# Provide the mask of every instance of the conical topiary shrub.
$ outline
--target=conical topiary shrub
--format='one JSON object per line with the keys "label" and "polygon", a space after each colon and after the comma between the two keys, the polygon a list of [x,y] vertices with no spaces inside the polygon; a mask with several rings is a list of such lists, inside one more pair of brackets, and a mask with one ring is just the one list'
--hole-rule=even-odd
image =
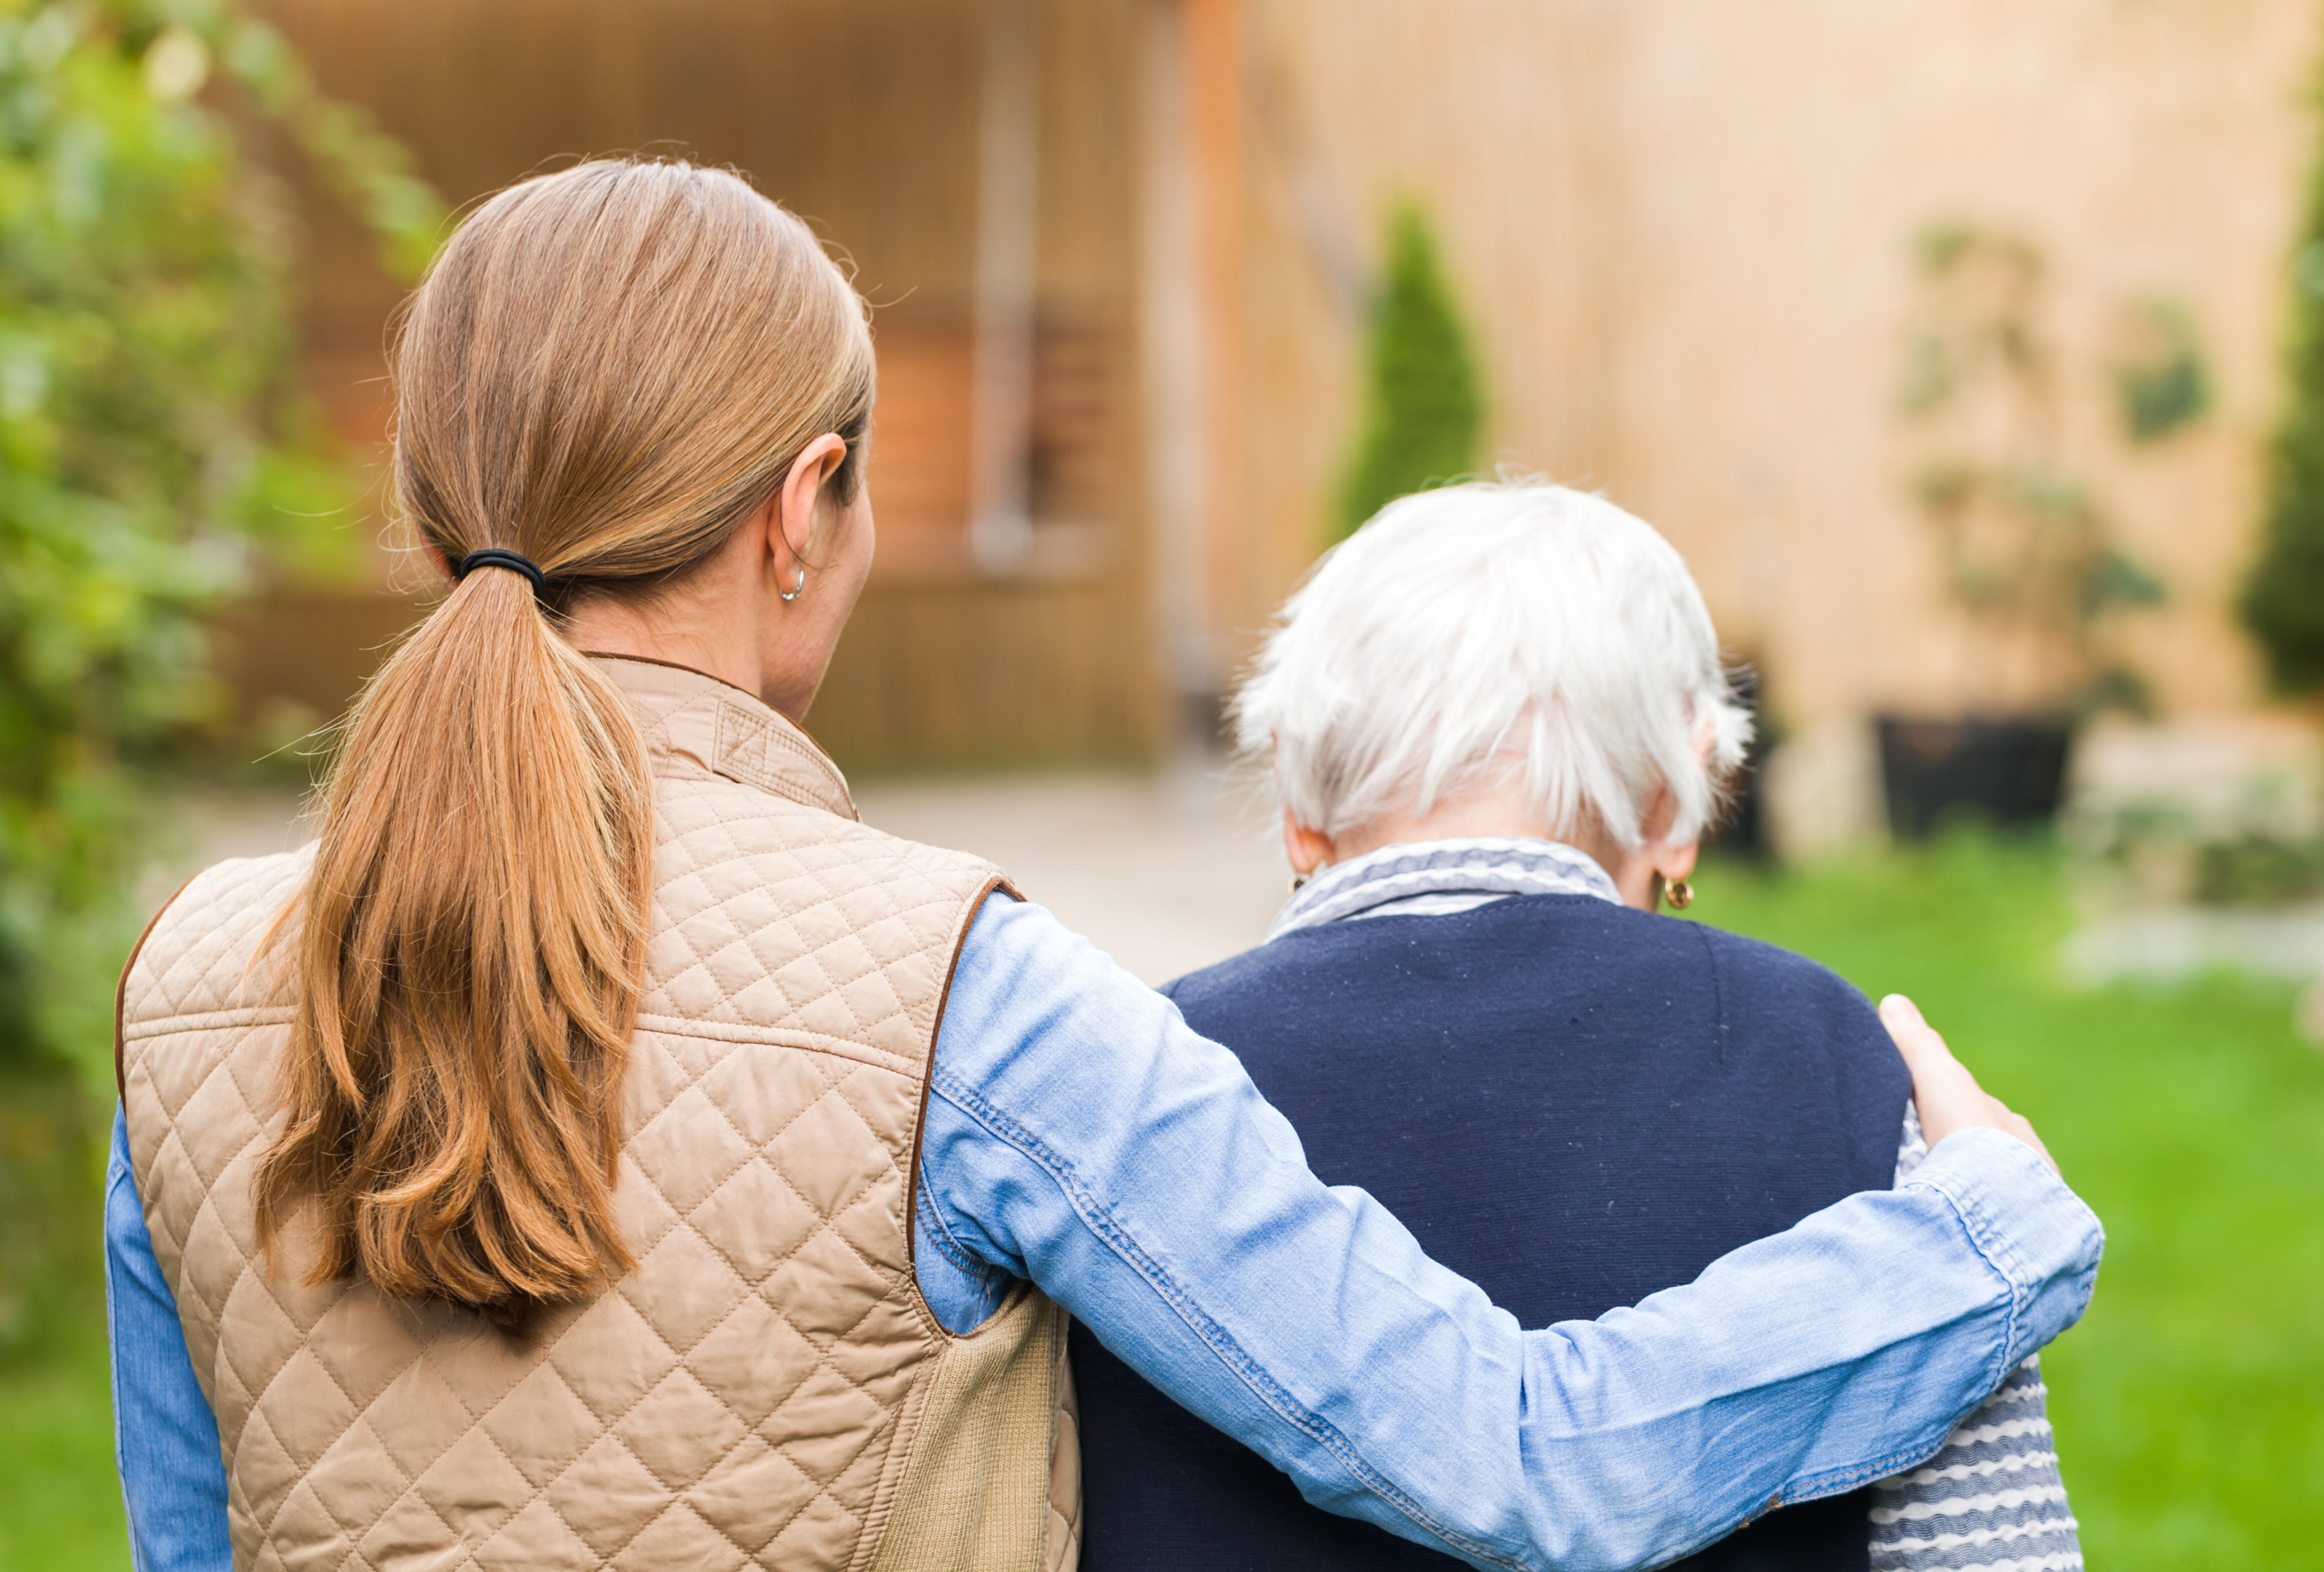
{"label": "conical topiary shrub", "polygon": [[1366,392],[1363,431],[1343,485],[1333,531],[1334,539],[1344,538],[1385,503],[1400,496],[1462,476],[1474,467],[1482,430],[1483,405],[1476,363],[1428,223],[1416,206],[1399,208],[1390,222],[1385,275],[1372,311],[1366,347]]}
{"label": "conical topiary shrub", "polygon": [[2240,600],[2243,621],[2265,650],[2275,685],[2289,693],[2308,693],[2324,687],[2324,159],[2313,173],[2302,246],[2292,269],[2295,289],[2290,317],[2290,396],[2270,452],[2262,548]]}

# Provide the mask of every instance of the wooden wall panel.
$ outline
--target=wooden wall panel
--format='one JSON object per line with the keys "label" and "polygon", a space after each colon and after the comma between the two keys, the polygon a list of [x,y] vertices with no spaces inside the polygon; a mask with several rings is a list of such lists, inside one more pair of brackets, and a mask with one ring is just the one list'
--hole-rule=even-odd
{"label": "wooden wall panel", "polygon": [[[1740,11],[1709,0],[1649,0],[1628,9],[1617,71],[1624,269],[1614,298],[1616,448],[1603,474],[1618,493],[1686,549],[1729,638],[1766,651],[1777,698],[1801,718],[1980,702],[1979,631],[1948,602],[1934,541],[1905,495],[1918,450],[1896,408],[1915,312],[1913,241],[1929,225],[1960,220],[2023,235],[2046,257],[2051,333],[2063,359],[2064,463],[2111,515],[2126,546],[2167,582],[2170,605],[2128,616],[2120,632],[2166,711],[2240,709],[2261,699],[2250,649],[2230,610],[2258,523],[2257,469],[2278,395],[2289,259],[2317,132],[2310,97],[2321,13],[2308,0],[1907,1],[1788,0]],[[2158,296],[2190,312],[2215,383],[2215,408],[2204,423],[2152,447],[2124,441],[2108,375],[2127,307]]]}
{"label": "wooden wall panel", "polygon": [[[1482,349],[1492,410],[1492,457],[1611,492],[1686,552],[1729,644],[1766,661],[1771,695],[1795,722],[1977,702],[1965,653],[1977,633],[1947,602],[1931,539],[1905,497],[1914,456],[1896,408],[1911,327],[1914,236],[1946,219],[2007,228],[2043,250],[2074,388],[2067,457],[2172,597],[2125,625],[2137,662],[2170,711],[2234,710],[2260,701],[2253,658],[2230,611],[2257,526],[2259,462],[2278,397],[2289,260],[2317,135],[2311,88],[2323,14],[2309,0],[1246,0],[1247,137],[1242,626],[1251,627],[1311,557],[1354,427],[1364,298],[1384,213],[1408,194],[1431,209]],[[2151,448],[2123,441],[2106,383],[2127,304],[2155,296],[2182,304],[2200,332],[2218,398],[2206,423]]]}
{"label": "wooden wall panel", "polygon": [[[423,171],[455,203],[468,203],[515,180],[590,154],[665,152],[737,167],[815,226],[845,259],[874,308],[883,379],[871,476],[883,540],[879,566],[817,719],[841,752],[922,763],[1006,748],[1045,756],[1111,756],[1154,742],[1134,335],[1134,0],[1041,0],[1041,147],[1034,450],[1037,547],[1020,581],[981,578],[965,551],[981,5],[976,0],[259,0],[306,55],[325,89],[367,106],[415,149]],[[308,377],[333,426],[360,455],[379,454],[389,415],[382,346],[400,290],[379,270],[357,225],[298,172],[306,195]],[[305,594],[264,629],[243,628],[235,644],[245,688],[310,695],[320,673],[367,671],[370,660],[331,646],[331,619],[310,615]],[[382,551],[381,590],[409,574]]]}
{"label": "wooden wall panel", "polygon": [[807,727],[842,763],[853,769],[1136,760],[1150,756],[1157,717],[1143,645],[1119,636],[1119,623],[1132,609],[1103,580],[1056,583],[1020,580],[1000,585],[935,581],[897,585],[864,599],[850,625]]}
{"label": "wooden wall panel", "polygon": [[1252,431],[1241,461],[1247,544],[1227,605],[1245,642],[1322,548],[1359,418],[1361,332],[1385,223],[1399,201],[1414,201],[1429,214],[1479,351],[1491,422],[1482,463],[1505,461],[1574,480],[1602,479],[1611,451],[1610,325],[1602,302],[1619,262],[1616,231],[1620,192],[1610,183],[1607,59],[1613,8],[1587,0],[1246,0],[1244,88],[1250,103],[1246,150],[1245,395]]}

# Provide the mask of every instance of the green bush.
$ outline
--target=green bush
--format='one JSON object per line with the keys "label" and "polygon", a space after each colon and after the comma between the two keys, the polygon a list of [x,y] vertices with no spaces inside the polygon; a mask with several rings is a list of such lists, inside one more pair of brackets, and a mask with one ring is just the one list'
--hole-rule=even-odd
{"label": "green bush", "polygon": [[2312,172],[2302,247],[2294,259],[2288,352],[2289,397],[2270,453],[2261,549],[2243,588],[2240,607],[2245,624],[2264,649],[2274,684],[2289,693],[2309,693],[2324,687],[2324,159]]}
{"label": "green bush", "polygon": [[96,1163],[110,1090],[111,982],[140,915],[131,910],[154,771],[218,726],[225,709],[210,662],[203,616],[281,566],[312,571],[359,491],[322,442],[297,382],[290,215],[282,180],[246,155],[232,117],[280,125],[377,230],[390,267],[409,273],[434,242],[443,207],[362,113],[323,99],[274,30],[217,0],[0,1],[0,1354],[61,1347],[95,1315]]}
{"label": "green bush", "polygon": [[1384,281],[1373,309],[1366,346],[1366,393],[1362,434],[1342,489],[1334,538],[1344,538],[1387,502],[1428,486],[1457,478],[1472,469],[1481,443],[1484,412],[1477,366],[1433,235],[1421,211],[1408,204],[1391,220]]}
{"label": "green bush", "polygon": [[92,1099],[68,1076],[58,1073],[43,1079],[15,1076],[0,1092],[0,1354],[44,1342],[59,1327],[87,1318],[98,1306],[99,1201],[90,1177],[97,1145],[96,1114]]}
{"label": "green bush", "polygon": [[40,5],[0,0],[0,1075],[75,1058],[103,1085],[103,972],[118,961],[126,893],[141,860],[139,771],[222,718],[202,615],[254,583],[271,563],[312,555],[318,518],[344,514],[356,491],[320,442],[296,380],[289,217],[281,180],[245,155],[229,115],[241,112],[279,123],[373,224],[391,264],[409,273],[432,243],[443,209],[400,150],[359,112],[323,99],[274,30],[222,3],[123,0]]}

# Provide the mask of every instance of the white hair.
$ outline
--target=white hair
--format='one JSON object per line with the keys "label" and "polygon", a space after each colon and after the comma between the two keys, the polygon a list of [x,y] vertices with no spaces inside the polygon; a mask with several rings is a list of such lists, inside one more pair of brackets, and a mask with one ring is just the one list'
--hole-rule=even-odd
{"label": "white hair", "polygon": [[1668,788],[1673,811],[1667,840],[1692,840],[1707,829],[1751,737],[1751,719],[1736,701],[1707,608],[1679,553],[1650,526],[1602,498],[1535,479],[1508,479],[1433,488],[1391,503],[1321,560],[1283,607],[1232,707],[1238,745],[1247,758],[1273,761],[1276,788],[1294,818],[1334,838],[1400,811],[1418,815],[1517,771],[1544,824],[1567,834],[1593,825],[1628,849],[1638,847],[1658,789]]}

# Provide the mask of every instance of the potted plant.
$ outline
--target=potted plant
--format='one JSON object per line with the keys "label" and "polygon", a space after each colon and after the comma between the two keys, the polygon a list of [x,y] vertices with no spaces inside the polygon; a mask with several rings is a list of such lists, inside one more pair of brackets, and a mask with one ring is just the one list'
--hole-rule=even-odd
{"label": "potted plant", "polygon": [[1974,698],[1962,712],[1943,716],[1884,713],[1876,721],[1891,828],[1900,836],[1921,837],[1948,810],[1968,807],[1999,824],[2048,820],[2058,807],[2073,726],[2105,706],[2144,707],[2143,683],[2114,653],[2108,634],[2114,612],[2162,599],[2161,584],[2117,546],[2102,510],[2063,459],[2060,363],[2044,329],[2045,271],[2039,251],[2020,238],[1960,224],[1931,229],[1917,246],[1923,307],[1904,388],[1903,413],[1915,443],[1909,496],[1936,545],[1948,596],[1970,622],[1964,686]]}

